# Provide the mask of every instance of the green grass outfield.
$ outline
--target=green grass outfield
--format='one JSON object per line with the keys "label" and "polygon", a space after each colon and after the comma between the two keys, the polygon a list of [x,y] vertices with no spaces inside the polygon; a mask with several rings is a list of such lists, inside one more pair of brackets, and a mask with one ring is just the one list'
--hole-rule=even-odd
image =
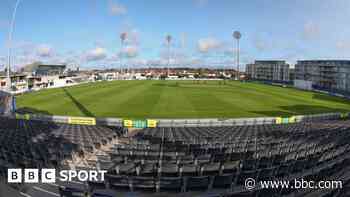
{"label": "green grass outfield", "polygon": [[292,88],[285,88],[254,83],[248,83],[233,81],[228,81],[224,84],[219,81],[202,81],[198,82],[190,81],[114,81],[112,82],[102,82],[79,85],[73,87],[43,90],[38,92],[28,93],[17,97],[17,107],[37,113],[77,116],[112,117],[129,118],[228,118],[274,116],[289,116],[299,114],[309,114],[331,112],[350,112],[350,102],[346,100],[322,94],[297,90]]}

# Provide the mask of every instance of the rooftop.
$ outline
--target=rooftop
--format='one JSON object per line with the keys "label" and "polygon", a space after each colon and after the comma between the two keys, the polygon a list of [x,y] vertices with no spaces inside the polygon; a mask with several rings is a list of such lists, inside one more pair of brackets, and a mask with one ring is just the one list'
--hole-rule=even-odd
{"label": "rooftop", "polygon": [[350,64],[350,60],[345,60],[333,59],[329,59],[327,60],[298,60],[297,63],[300,64],[323,64],[330,63],[345,64]]}
{"label": "rooftop", "polygon": [[285,64],[287,63],[283,60],[255,60],[255,64]]}

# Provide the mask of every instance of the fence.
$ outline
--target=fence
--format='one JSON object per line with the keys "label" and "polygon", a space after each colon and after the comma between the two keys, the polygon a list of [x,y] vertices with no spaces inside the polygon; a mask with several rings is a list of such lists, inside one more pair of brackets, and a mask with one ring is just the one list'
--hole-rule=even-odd
{"label": "fence", "polygon": [[253,125],[276,124],[282,124],[300,122],[306,122],[328,120],[334,120],[349,117],[349,113],[327,113],[325,114],[303,115],[292,116],[290,117],[269,117],[249,118],[227,119],[155,119],[133,120],[117,118],[103,118],[81,117],[57,116],[44,115],[34,114],[15,114],[15,118],[19,119],[32,120],[37,120],[51,122],[72,124],[93,125],[115,126],[131,128],[159,127],[211,127],[232,126]]}
{"label": "fence", "polygon": [[275,124],[282,124],[300,122],[320,121],[323,120],[334,120],[342,118],[347,118],[349,114],[345,113],[328,113],[324,114],[306,115],[302,115],[287,117],[270,117],[250,118],[228,119],[174,119],[176,120],[170,119],[157,119],[157,127],[205,127],[214,126],[218,127],[223,126],[235,126],[252,125]]}
{"label": "fence", "polygon": [[157,126],[160,127],[212,127],[226,126],[245,125],[249,125],[274,124],[275,122],[275,118],[269,117],[265,118],[250,118],[228,119],[157,119]]}
{"label": "fence", "polygon": [[54,116],[49,115],[33,114],[20,114],[16,113],[14,118],[20,119],[31,120],[35,120],[51,122],[60,123],[73,124],[94,125],[115,126],[122,126],[123,119],[113,118],[103,118],[83,117],[78,117],[62,116],[58,116],[54,115]]}

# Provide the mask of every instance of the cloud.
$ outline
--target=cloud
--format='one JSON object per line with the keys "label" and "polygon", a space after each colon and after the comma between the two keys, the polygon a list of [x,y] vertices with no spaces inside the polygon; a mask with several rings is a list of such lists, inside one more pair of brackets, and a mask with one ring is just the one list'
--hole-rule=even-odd
{"label": "cloud", "polygon": [[320,29],[319,25],[312,21],[308,21],[310,22],[305,23],[303,28],[302,37],[303,39],[308,40],[317,39],[320,35]]}
{"label": "cloud", "polygon": [[36,50],[37,52],[37,54],[38,56],[43,58],[52,57],[54,52],[52,48],[53,47],[51,47],[47,45],[39,45]]}
{"label": "cloud", "polygon": [[[36,61],[42,61],[46,63],[59,63],[59,62],[61,58],[55,51],[53,47],[52,47],[48,44],[39,44],[28,41],[14,41],[12,44],[12,69],[18,69],[24,66],[24,65],[32,63]],[[8,43],[6,43],[6,48],[8,45]]]}
{"label": "cloud", "polygon": [[121,54],[123,57],[132,58],[136,57],[138,54],[139,50],[137,46],[126,46],[126,48],[125,46],[121,52]]}
{"label": "cloud", "polygon": [[223,43],[218,40],[214,38],[203,38],[205,39],[200,39],[197,44],[198,51],[202,53],[206,53],[212,50],[221,48]]}
{"label": "cloud", "polygon": [[112,15],[125,15],[127,12],[127,8],[123,5],[117,2],[115,2],[111,0],[109,2],[108,9],[109,7],[109,13]]}
{"label": "cloud", "polygon": [[107,56],[107,50],[104,48],[98,47],[94,49],[89,51],[84,55],[84,59],[89,62],[93,61],[97,61],[105,59]]}

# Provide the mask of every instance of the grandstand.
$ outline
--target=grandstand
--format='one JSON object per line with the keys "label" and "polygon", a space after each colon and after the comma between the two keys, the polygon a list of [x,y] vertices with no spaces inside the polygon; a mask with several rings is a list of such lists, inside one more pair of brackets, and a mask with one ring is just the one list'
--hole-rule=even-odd
{"label": "grandstand", "polygon": [[[15,119],[10,117],[0,117],[0,163],[1,177],[6,181],[7,168],[39,168],[74,169],[92,169],[107,170],[105,182],[82,182],[78,181],[64,182],[57,182],[53,184],[10,184],[0,186],[0,196],[137,196],[297,196],[336,196],[341,197],[350,195],[350,120],[316,120],[285,124],[274,124],[209,127],[166,127],[146,128],[137,130],[114,126],[86,125],[78,125],[48,121],[28,120]],[[343,180],[343,188],[323,190],[264,189],[258,187],[252,190],[247,190],[244,186],[246,178],[253,178],[258,181],[263,180],[281,179],[293,181],[295,178],[316,180]]]}

